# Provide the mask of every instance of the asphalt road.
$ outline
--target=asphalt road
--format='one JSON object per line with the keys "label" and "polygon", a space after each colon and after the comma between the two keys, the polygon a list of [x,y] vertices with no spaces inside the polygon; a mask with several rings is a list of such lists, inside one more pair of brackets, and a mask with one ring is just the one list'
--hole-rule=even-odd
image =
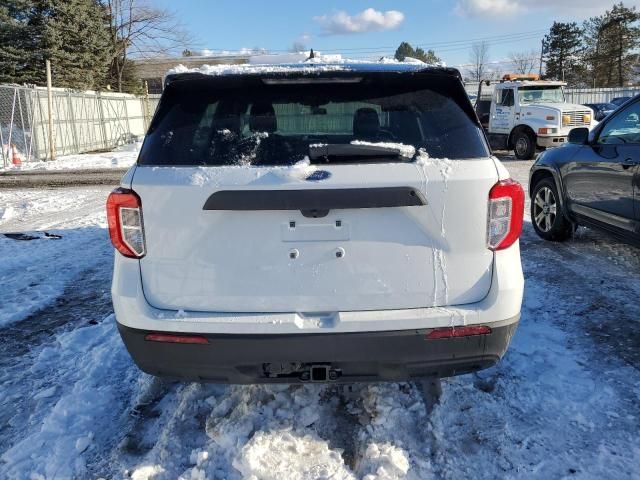
{"label": "asphalt road", "polygon": [[70,187],[94,185],[118,185],[122,176],[126,173],[127,169],[80,169],[76,170],[31,171],[17,172],[8,172],[0,173],[0,189],[33,188],[51,187],[55,188],[62,187]]}

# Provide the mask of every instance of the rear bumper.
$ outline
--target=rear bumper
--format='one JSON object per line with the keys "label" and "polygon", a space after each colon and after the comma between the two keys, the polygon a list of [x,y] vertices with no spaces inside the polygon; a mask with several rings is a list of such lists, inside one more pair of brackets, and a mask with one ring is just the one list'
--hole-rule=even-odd
{"label": "rear bumper", "polygon": [[140,266],[137,260],[116,255],[112,291],[113,306],[118,322],[133,329],[149,331],[209,334],[267,335],[280,334],[326,334],[422,330],[452,326],[473,325],[492,325],[497,321],[514,318],[520,313],[524,284],[520,260],[519,246],[517,242],[509,248],[495,252],[491,286],[485,298],[475,303],[434,307],[392,310],[378,310],[305,313],[301,312],[266,313],[178,311],[154,308],[147,300],[140,279]]}
{"label": "rear bumper", "polygon": [[284,334],[193,334],[206,338],[209,343],[204,345],[190,344],[162,343],[144,340],[149,331],[131,328],[118,323],[119,330],[126,347],[140,369],[152,375],[207,382],[242,384],[259,383],[293,383],[309,381],[311,365],[326,367],[328,381],[344,382],[365,381],[401,381],[430,376],[445,377],[472,372],[493,366],[505,353],[517,327],[519,316],[491,324],[491,334],[464,337],[426,340],[426,336],[432,329],[346,333]]}

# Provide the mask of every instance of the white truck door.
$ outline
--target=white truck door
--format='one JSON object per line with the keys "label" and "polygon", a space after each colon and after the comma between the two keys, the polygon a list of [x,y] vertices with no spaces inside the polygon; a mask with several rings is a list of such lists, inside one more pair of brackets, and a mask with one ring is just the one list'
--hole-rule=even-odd
{"label": "white truck door", "polygon": [[515,100],[515,89],[511,88],[505,88],[501,89],[496,89],[494,96],[494,100],[492,104],[492,109],[489,128],[489,133],[500,134],[509,134],[514,126],[514,121],[516,113]]}

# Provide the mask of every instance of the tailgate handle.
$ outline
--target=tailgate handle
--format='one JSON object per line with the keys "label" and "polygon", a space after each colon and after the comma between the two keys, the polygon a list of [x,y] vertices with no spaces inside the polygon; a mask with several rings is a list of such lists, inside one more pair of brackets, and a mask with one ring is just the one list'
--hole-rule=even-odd
{"label": "tailgate handle", "polygon": [[203,210],[257,211],[272,210],[300,210],[305,217],[320,218],[326,216],[330,210],[419,206],[427,205],[426,199],[421,192],[411,187],[379,187],[375,188],[318,189],[306,190],[224,190],[216,192],[209,197],[204,204]]}

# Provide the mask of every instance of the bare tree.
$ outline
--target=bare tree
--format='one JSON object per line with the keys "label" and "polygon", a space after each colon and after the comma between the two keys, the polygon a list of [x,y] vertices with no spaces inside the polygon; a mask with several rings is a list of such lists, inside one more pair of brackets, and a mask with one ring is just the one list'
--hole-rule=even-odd
{"label": "bare tree", "polygon": [[535,70],[538,60],[538,53],[534,50],[526,52],[511,52],[509,55],[509,59],[513,65],[516,74],[528,74]]}
{"label": "bare tree", "polygon": [[146,58],[174,53],[178,54],[193,44],[193,39],[171,11],[151,6],[144,0],[105,0],[105,5],[110,23],[110,29],[113,52],[111,69],[118,91],[122,91],[123,78],[124,70],[131,57]]}
{"label": "bare tree", "polygon": [[471,64],[468,70],[469,75],[471,76],[472,80],[479,82],[485,79],[487,72],[487,67],[489,56],[489,44],[486,42],[479,42],[472,45],[469,59]]}

